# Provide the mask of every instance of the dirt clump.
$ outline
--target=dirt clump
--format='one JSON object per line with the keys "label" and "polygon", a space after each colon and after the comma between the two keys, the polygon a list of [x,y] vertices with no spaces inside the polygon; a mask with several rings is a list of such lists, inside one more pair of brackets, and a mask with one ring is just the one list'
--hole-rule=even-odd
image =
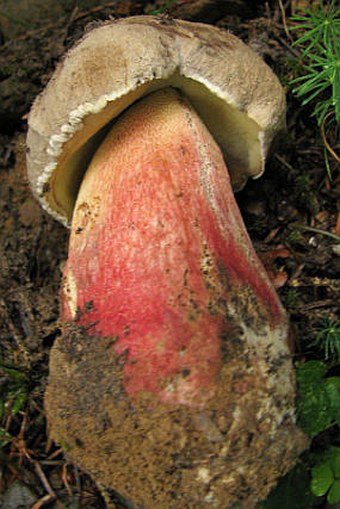
{"label": "dirt clump", "polygon": [[[114,353],[115,338],[105,338],[89,334],[85,327],[72,324],[64,328],[63,334],[57,339],[51,353],[49,381],[46,396],[46,405],[51,434],[64,448],[69,459],[82,467],[109,496],[111,487],[121,494],[146,508],[169,509],[195,509],[209,507],[220,509],[230,507],[237,501],[244,507],[253,508],[257,500],[264,498],[279,476],[284,474],[294,463],[297,453],[306,446],[306,440],[289,416],[280,423],[275,423],[275,410],[293,398],[291,393],[280,399],[271,396],[272,390],[265,379],[261,379],[256,371],[256,355],[249,354],[248,362],[239,356],[239,351],[229,352],[230,362],[221,370],[217,395],[201,409],[178,405],[159,404],[151,394],[143,393],[132,401],[123,389],[122,368],[127,359]],[[281,364],[288,360],[281,359]]]}

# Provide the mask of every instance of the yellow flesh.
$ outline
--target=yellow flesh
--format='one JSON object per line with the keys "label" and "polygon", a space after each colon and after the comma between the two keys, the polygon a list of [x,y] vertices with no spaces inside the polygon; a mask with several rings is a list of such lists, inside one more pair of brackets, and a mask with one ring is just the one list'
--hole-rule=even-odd
{"label": "yellow flesh", "polygon": [[82,129],[74,133],[69,141],[64,145],[62,153],[58,160],[58,165],[49,182],[49,190],[50,196],[46,197],[55,209],[64,216],[65,212],[70,222],[74,205],[82,177],[97,147],[100,143],[108,129],[111,121],[137,100],[153,91],[170,86],[181,89],[194,107],[222,150],[230,171],[232,183],[235,189],[242,188],[245,182],[249,176],[255,176],[259,173],[262,166],[259,136],[259,126],[243,112],[218,97],[201,84],[196,81],[178,75],[166,80],[157,80],[140,86],[135,90],[116,100],[108,103],[106,107],[96,114],[90,114],[84,118]]}

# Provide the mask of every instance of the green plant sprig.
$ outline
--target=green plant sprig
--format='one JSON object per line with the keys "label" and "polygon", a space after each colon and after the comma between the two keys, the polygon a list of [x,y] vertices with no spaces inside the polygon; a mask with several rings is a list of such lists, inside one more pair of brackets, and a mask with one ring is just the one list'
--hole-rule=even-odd
{"label": "green plant sprig", "polygon": [[157,15],[162,14],[164,13],[174,5],[177,1],[178,0],[168,0],[158,8],[150,10],[146,13],[149,15]]}
{"label": "green plant sprig", "polygon": [[[291,21],[298,23],[289,30],[298,30],[302,33],[292,45],[301,47],[301,56],[306,74],[293,79],[290,83],[297,86],[292,90],[299,97],[304,98],[302,104],[305,105],[315,100],[322,94],[320,100],[315,102],[313,114],[317,119],[318,125],[321,125],[328,113],[334,109],[336,122],[340,123],[340,10],[335,8],[335,0],[331,0],[327,7],[321,2],[315,9],[307,8],[304,13],[291,17]],[[329,89],[328,99],[323,97]]]}
{"label": "green plant sprig", "polygon": [[1,425],[3,419],[6,419],[6,413],[14,417],[23,409],[27,402],[28,398],[28,393],[27,380],[25,374],[17,369],[10,367],[0,365],[0,374],[1,382],[0,387],[1,391],[0,398],[0,450],[8,441],[4,440],[10,436],[6,430]]}
{"label": "green plant sprig", "polygon": [[317,330],[318,330],[315,340],[311,344],[311,346],[317,346],[324,351],[324,356],[325,360],[335,364],[340,363],[340,322],[325,317],[319,325]]}

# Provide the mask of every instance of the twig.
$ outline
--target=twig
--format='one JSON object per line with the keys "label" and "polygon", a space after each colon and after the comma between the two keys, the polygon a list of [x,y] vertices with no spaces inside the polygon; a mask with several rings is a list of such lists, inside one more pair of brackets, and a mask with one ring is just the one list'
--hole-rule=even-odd
{"label": "twig", "polygon": [[34,465],[35,469],[40,480],[48,494],[56,499],[56,495],[54,491],[51,487],[39,463],[37,460],[31,460]]}
{"label": "twig", "polygon": [[65,487],[70,497],[74,496],[73,495],[73,493],[67,478],[68,473],[67,471],[67,467],[68,467],[67,463],[64,463],[62,469],[62,480]]}
{"label": "twig", "polygon": [[321,300],[317,301],[307,304],[299,305],[295,306],[295,309],[301,312],[302,311],[309,311],[325,307],[329,307],[333,305],[334,305],[334,300],[330,299],[326,299],[328,300]]}
{"label": "twig", "polygon": [[63,449],[61,448],[58,449],[53,452],[53,453],[48,456],[47,460],[53,460],[53,459],[61,454],[63,454]]}
{"label": "twig", "polygon": [[55,501],[57,507],[61,509],[64,507],[60,502],[56,494],[50,485],[38,461],[36,460],[30,460],[34,465],[37,474],[40,480],[48,494],[43,497],[30,509],[39,509],[46,503],[51,501]]}
{"label": "twig", "polygon": [[338,243],[340,243],[340,236],[339,236],[328,231],[313,227],[305,225],[298,223],[291,223],[290,226],[291,227],[301,230],[309,231],[314,233],[323,235],[328,237],[334,240]]}
{"label": "twig", "polygon": [[328,142],[325,130],[325,124],[329,117],[335,114],[331,111],[327,113],[327,114],[324,118],[321,125],[321,133],[323,142],[325,146],[328,151],[337,162],[340,162],[340,158],[333,149]]}
{"label": "twig", "polygon": [[335,229],[336,234],[340,234],[340,210],[337,215],[337,219]]}
{"label": "twig", "polygon": [[302,60],[301,59],[301,55],[299,51],[293,47],[288,43],[284,40],[284,38],[279,35],[273,34],[274,37],[291,53],[294,58]]}
{"label": "twig", "polygon": [[48,494],[44,496],[39,500],[32,506],[31,505],[31,509],[39,509],[44,505],[47,503],[51,502],[56,499],[55,498],[55,497],[50,494]]}
{"label": "twig", "polygon": [[281,156],[277,153],[276,153],[274,157],[284,166],[291,171],[294,171],[294,168]]}
{"label": "twig", "polygon": [[285,11],[284,7],[282,3],[282,0],[278,0],[279,5],[281,13],[282,21],[284,29],[285,32],[288,39],[292,42],[293,40],[288,28],[287,23]]}
{"label": "twig", "polygon": [[[24,435],[27,422],[27,415],[24,411],[23,415],[23,419],[21,423],[19,432],[17,436],[12,438],[12,445],[11,449],[10,456],[19,455],[19,466],[21,467],[24,458],[30,461],[32,461],[31,457],[32,451],[26,448],[25,439]],[[18,451],[16,454],[15,450]]]}

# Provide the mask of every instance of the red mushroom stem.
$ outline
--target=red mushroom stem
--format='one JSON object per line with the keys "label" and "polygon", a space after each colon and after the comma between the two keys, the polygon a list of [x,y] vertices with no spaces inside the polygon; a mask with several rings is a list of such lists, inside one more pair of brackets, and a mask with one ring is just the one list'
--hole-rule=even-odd
{"label": "red mushroom stem", "polygon": [[256,346],[257,339],[272,335],[274,341],[280,341],[284,351],[287,329],[287,320],[278,298],[251,244],[234,197],[226,167],[220,149],[191,106],[174,90],[167,89],[151,94],[130,108],[114,125],[95,155],[81,185],[73,218],[62,296],[62,320],[67,321],[78,319],[81,324],[93,324],[89,333],[115,337],[114,354],[126,354],[123,369],[123,386],[132,399],[147,392],[160,402],[201,407],[214,395],[222,366],[228,359],[228,344],[242,343]]}

